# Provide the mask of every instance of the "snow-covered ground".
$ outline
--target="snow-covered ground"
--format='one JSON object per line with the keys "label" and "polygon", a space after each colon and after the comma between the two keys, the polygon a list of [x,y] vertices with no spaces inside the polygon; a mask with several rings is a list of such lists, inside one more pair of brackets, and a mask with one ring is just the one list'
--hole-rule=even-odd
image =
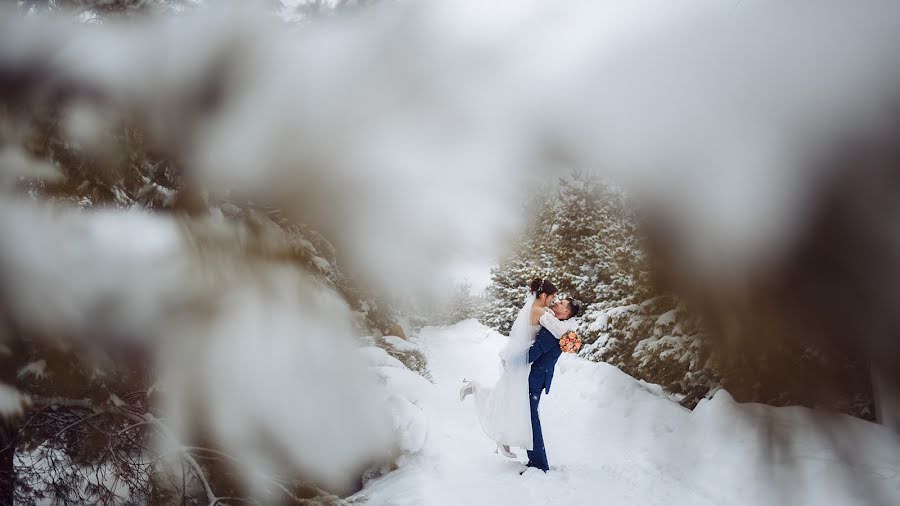
{"label": "snow-covered ground", "polygon": [[368,482],[363,490],[349,500],[370,505],[576,505],[580,504],[675,505],[751,505],[776,504],[840,505],[861,504],[900,504],[900,440],[883,427],[847,416],[826,414],[797,407],[783,408],[737,403],[723,390],[691,412],[661,395],[659,389],[631,378],[614,367],[566,355],[560,358],[550,395],[542,399],[541,416],[551,469],[547,475],[532,469],[519,476],[526,455],[519,449],[519,460],[509,460],[493,452],[494,445],[480,430],[471,397],[461,404],[457,394],[463,378],[493,381],[500,374],[497,353],[506,338],[471,319],[448,328],[427,328],[409,340],[427,355],[434,388],[406,380],[397,384],[415,383],[415,402],[428,429],[422,441],[422,429],[410,431],[420,451],[402,458],[396,471]]}

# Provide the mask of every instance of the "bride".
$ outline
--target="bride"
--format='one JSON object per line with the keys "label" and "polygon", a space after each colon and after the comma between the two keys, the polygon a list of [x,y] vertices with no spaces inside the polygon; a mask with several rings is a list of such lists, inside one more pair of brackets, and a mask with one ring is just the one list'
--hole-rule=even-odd
{"label": "bride", "polygon": [[527,358],[528,351],[539,329],[542,316],[549,317],[548,308],[552,303],[558,290],[551,282],[536,278],[530,285],[530,293],[512,326],[507,344],[500,353],[503,370],[501,376],[492,389],[475,382],[465,382],[460,391],[460,401],[464,400],[467,395],[474,395],[478,417],[484,432],[497,443],[498,451],[506,457],[515,458],[515,454],[509,448],[513,446],[532,451],[532,432],[530,407],[528,395],[528,378],[530,369]]}

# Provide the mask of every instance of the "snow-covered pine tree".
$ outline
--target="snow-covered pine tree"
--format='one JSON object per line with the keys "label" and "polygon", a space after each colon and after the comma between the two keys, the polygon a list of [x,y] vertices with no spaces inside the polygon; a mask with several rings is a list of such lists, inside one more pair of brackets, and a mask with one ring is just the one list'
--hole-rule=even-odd
{"label": "snow-covered pine tree", "polygon": [[635,215],[626,204],[626,196],[620,189],[589,173],[574,172],[569,178],[561,179],[555,187],[544,187],[525,207],[526,212],[532,211],[530,222],[511,253],[492,270],[492,283],[487,290],[495,302],[481,318],[484,323],[503,332],[508,331],[525,294],[528,281],[536,277],[545,277],[552,280],[564,294],[589,304],[597,302],[631,302],[645,293],[644,285],[648,285],[644,256],[639,246]]}
{"label": "snow-covered pine tree", "polygon": [[865,381],[864,366],[799,338],[797,343],[769,343],[763,339],[742,350],[724,349],[710,340],[701,317],[673,293],[659,289],[647,255],[638,215],[623,190],[589,174],[577,172],[559,181],[554,189],[544,188],[525,206],[532,219],[511,253],[492,270],[492,284],[487,288],[492,299],[485,304],[480,320],[498,331],[507,333],[526,292],[527,280],[536,277],[550,278],[560,289],[560,296],[572,295],[586,304],[577,329],[585,344],[579,354],[587,359],[611,363],[634,377],[661,385],[666,392],[689,408],[722,386],[740,401],[781,405],[800,404],[814,407],[823,405],[796,382],[796,378],[852,378],[835,387],[826,407],[871,420],[871,391]]}
{"label": "snow-covered pine tree", "polygon": [[636,377],[660,384],[675,397],[691,407],[718,383],[709,364],[709,352],[703,346],[703,330],[698,320],[687,312],[673,295],[656,293],[641,238],[637,216],[624,190],[590,173],[573,172],[571,176],[560,180],[556,186],[543,188],[525,207],[532,212],[530,223],[511,254],[504,258],[492,272],[492,283],[487,290],[494,300],[487,304],[479,320],[501,332],[508,332],[527,291],[527,281],[535,277],[550,278],[560,289],[560,296],[572,296],[585,304],[578,331],[586,345],[580,354],[589,359],[610,362]]}
{"label": "snow-covered pine tree", "polygon": [[557,226],[557,217],[559,210],[556,189],[550,185],[542,185],[522,205],[522,212],[528,217],[524,233],[518,238],[510,254],[500,260],[499,265],[491,270],[491,284],[487,287],[488,300],[479,313],[478,317],[481,322],[505,334],[509,332],[516,315],[527,295],[529,282],[536,278],[550,278],[556,283],[556,279],[551,277],[556,259],[556,249],[552,246]]}
{"label": "snow-covered pine tree", "polygon": [[472,285],[467,280],[454,285],[451,295],[441,315],[441,324],[451,324],[474,317],[478,308],[477,299],[472,293]]}
{"label": "snow-covered pine tree", "polygon": [[634,290],[639,281],[634,277],[640,272],[643,256],[637,245],[636,220],[626,201],[626,196],[621,190],[608,182],[587,173],[576,172],[569,178],[560,180],[556,198],[556,213],[551,246],[555,250],[553,267],[559,277],[554,280],[562,291],[582,301],[622,301],[640,295]]}

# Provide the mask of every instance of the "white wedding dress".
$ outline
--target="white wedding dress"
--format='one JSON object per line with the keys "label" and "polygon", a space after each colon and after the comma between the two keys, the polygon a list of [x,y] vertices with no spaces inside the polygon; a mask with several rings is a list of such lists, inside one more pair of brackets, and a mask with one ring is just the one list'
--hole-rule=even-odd
{"label": "white wedding dress", "polygon": [[500,353],[503,366],[502,375],[493,387],[486,387],[476,382],[471,383],[478,418],[485,433],[498,444],[532,450],[532,436],[531,417],[528,390],[528,378],[530,371],[527,354],[541,325],[530,325],[530,313],[536,297],[532,293],[526,300],[511,329],[508,343]]}

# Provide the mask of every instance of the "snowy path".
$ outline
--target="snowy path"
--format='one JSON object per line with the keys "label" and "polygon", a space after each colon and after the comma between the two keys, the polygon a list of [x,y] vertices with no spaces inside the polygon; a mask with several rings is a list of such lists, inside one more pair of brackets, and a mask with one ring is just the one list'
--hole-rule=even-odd
{"label": "snowy path", "polygon": [[[519,476],[526,457],[519,449],[519,460],[510,460],[493,453],[493,444],[480,430],[471,398],[460,404],[457,394],[463,377],[493,382],[499,373],[497,354],[505,338],[471,320],[449,328],[428,328],[411,340],[426,354],[435,385],[433,398],[423,406],[430,432],[422,451],[401,461],[399,470],[368,483],[351,501],[377,505],[532,505],[615,504],[641,505],[900,504],[900,443],[880,426],[843,416],[824,416],[802,408],[773,408],[735,403],[724,392],[690,412],[614,368],[565,355],[560,359],[551,394],[542,399],[541,413],[551,470],[547,475],[532,469]],[[763,442],[773,437],[785,443],[775,452],[768,452]],[[833,441],[822,434],[839,426],[841,436]],[[852,462],[843,454],[858,455]],[[840,448],[863,451],[842,453]]]}

